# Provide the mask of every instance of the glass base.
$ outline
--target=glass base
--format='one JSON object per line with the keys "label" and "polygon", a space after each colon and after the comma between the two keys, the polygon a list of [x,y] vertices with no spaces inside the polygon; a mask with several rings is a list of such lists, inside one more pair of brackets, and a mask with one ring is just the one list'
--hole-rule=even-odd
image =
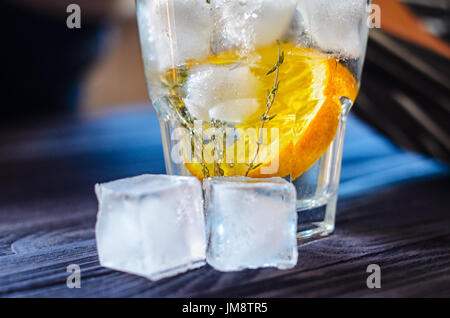
{"label": "glass base", "polygon": [[299,201],[297,205],[298,220],[297,227],[297,240],[298,244],[301,244],[311,240],[326,236],[332,233],[335,227],[335,217],[336,211],[337,195],[334,195],[324,202],[316,201],[305,202]]}
{"label": "glass base", "polygon": [[[297,209],[298,215],[297,240],[299,244],[311,240],[329,235],[334,231],[337,196],[341,168],[343,145],[347,117],[352,104],[350,100],[342,98],[342,112],[340,118],[340,123],[337,130],[335,139],[331,144],[328,149],[317,162],[300,176],[294,180],[289,176],[284,179],[294,184],[297,194]],[[179,155],[180,144],[175,142],[173,136],[177,136],[176,132],[180,125],[178,121],[174,120],[168,115],[164,115],[161,110],[170,108],[168,105],[156,105],[155,109],[159,109],[160,122],[166,169],[167,173],[171,175],[184,175],[189,176],[190,174],[183,162],[183,157]],[[174,154],[179,154],[175,157],[180,160],[172,160]]]}

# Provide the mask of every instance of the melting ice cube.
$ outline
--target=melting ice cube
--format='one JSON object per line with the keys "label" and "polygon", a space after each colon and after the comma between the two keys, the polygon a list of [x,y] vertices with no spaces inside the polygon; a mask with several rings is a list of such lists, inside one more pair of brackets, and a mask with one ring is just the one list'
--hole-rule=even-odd
{"label": "melting ice cube", "polygon": [[296,201],[296,192],[294,186],[281,178],[255,179],[240,177],[217,177],[204,181],[205,195],[205,204],[207,223],[207,262],[215,268],[222,271],[235,271],[247,268],[270,267],[276,267],[282,269],[292,268],[296,265],[298,257],[296,235],[297,224]]}
{"label": "melting ice cube", "polygon": [[190,59],[195,59],[200,60],[207,57],[210,53],[211,49],[210,43],[214,24],[210,6],[206,1],[190,0],[142,0],[137,2],[137,14],[139,22],[141,43],[144,61],[153,67],[151,68],[158,72],[162,72],[170,68],[174,68],[184,63]]}
{"label": "melting ice cube", "polygon": [[143,276],[155,280],[177,274],[201,266],[205,264],[205,226],[202,205],[202,191],[200,182],[195,178],[189,177],[158,175],[144,175],[96,185],[95,189],[99,204],[96,228],[96,236],[99,259],[102,266]]}
{"label": "melting ice cube", "polygon": [[280,1],[266,0],[239,1],[231,0],[214,0],[214,13],[216,28],[213,43],[214,43],[213,52],[225,51],[231,48],[238,48],[249,51],[253,48],[273,44],[278,40],[282,40],[288,29],[295,11],[297,0],[284,0]]}
{"label": "melting ice cube", "polygon": [[243,121],[257,110],[259,106],[258,100],[256,98],[260,82],[252,73],[249,67],[245,65],[240,66],[202,65],[191,70],[186,82],[186,97],[183,101],[191,115],[200,120],[208,121],[211,119],[218,119],[233,122]]}
{"label": "melting ice cube", "polygon": [[357,58],[362,55],[364,49],[367,29],[363,24],[367,22],[368,13],[366,12],[367,0],[302,0],[298,2],[296,16],[300,22],[300,26],[313,43],[323,50],[329,52],[336,53],[343,57],[350,58]]}

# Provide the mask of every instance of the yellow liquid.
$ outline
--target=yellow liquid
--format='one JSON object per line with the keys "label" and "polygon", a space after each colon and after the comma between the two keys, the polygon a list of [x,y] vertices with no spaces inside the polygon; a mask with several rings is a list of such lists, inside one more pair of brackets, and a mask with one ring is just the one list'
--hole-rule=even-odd
{"label": "yellow liquid", "polygon": [[[190,72],[203,65],[234,67],[247,67],[258,83],[252,95],[257,102],[256,107],[253,112],[233,125],[238,135],[245,136],[245,140],[240,140],[246,149],[245,154],[237,152],[237,145],[228,145],[221,150],[219,159],[213,164],[210,159],[195,163],[186,160],[186,166],[193,175],[200,178],[221,175],[227,176],[240,175],[247,175],[255,177],[283,176],[290,175],[295,179],[321,157],[334,138],[337,129],[341,107],[340,97],[345,97],[353,101],[357,94],[357,84],[351,73],[336,59],[310,49],[300,48],[290,43],[283,43],[257,49],[247,56],[241,57],[235,51],[212,56],[202,61],[189,61],[187,69],[182,75],[173,70],[162,75],[165,82],[181,82],[176,89],[170,90],[177,102],[177,107],[182,109],[183,114],[189,114],[182,102],[186,91],[182,88]],[[279,167],[277,171],[267,176],[260,169],[274,162],[274,154],[269,154],[271,143],[271,128],[277,128],[277,158]],[[275,77],[280,81],[273,102],[268,102],[268,91],[275,86]],[[267,75],[279,59],[281,51],[284,55],[284,61],[275,72]],[[224,157],[226,148],[234,147],[233,159]],[[215,153],[212,144],[205,144],[204,149],[207,154]],[[260,135],[262,126],[268,131],[263,143]],[[257,135],[246,135],[245,131],[250,128],[254,129]],[[262,116],[265,112],[272,119],[263,121]],[[207,122],[202,126],[206,129],[212,125]],[[187,120],[194,120],[193,116],[188,116]],[[221,125],[216,122],[214,126]]]}

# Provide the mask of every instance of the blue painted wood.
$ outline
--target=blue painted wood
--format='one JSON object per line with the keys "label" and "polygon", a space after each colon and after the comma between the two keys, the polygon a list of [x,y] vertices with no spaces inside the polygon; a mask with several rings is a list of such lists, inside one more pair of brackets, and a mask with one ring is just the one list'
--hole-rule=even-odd
{"label": "blue painted wood", "polygon": [[384,186],[397,184],[442,175],[448,175],[450,171],[448,166],[436,160],[423,155],[405,151],[401,149],[386,138],[380,135],[373,129],[355,116],[351,115],[349,119],[344,148],[340,187],[339,194],[342,198],[360,195],[382,188]]}
{"label": "blue painted wood", "polygon": [[[249,270],[236,273],[220,273],[207,266],[176,277],[154,282],[135,276],[99,267],[96,249],[94,231],[97,204],[93,190],[94,183],[145,173],[164,173],[164,168],[159,127],[155,113],[149,108],[140,108],[129,111],[118,111],[91,119],[74,119],[36,124],[34,128],[22,128],[0,133],[0,297],[127,297],[260,296],[264,297],[339,296],[450,296],[450,216],[448,212],[450,205],[448,168],[430,159],[401,151],[355,118],[350,119],[346,140],[342,173],[341,196],[338,206],[337,230],[332,236],[302,245],[299,249],[299,263],[293,270],[281,271],[273,269]],[[382,268],[382,290],[371,290],[366,287],[366,266],[377,262]],[[79,264],[82,271],[82,289],[68,289],[65,283],[67,276],[66,267],[70,264]]]}

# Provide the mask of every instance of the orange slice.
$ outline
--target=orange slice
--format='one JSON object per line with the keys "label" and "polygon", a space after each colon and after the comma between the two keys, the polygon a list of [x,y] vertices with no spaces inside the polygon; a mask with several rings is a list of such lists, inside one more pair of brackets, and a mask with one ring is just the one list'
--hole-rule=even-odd
{"label": "orange slice", "polygon": [[210,143],[204,145],[204,151],[209,159],[202,162],[186,162],[185,166],[192,175],[202,179],[206,176],[204,172],[206,168],[210,177],[218,174],[226,176],[246,175],[250,177],[261,178],[275,176],[284,177],[289,175],[294,179],[298,177],[313,165],[329,147],[337,132],[341,110],[340,97],[346,97],[354,102],[358,91],[357,83],[349,70],[335,59],[309,49],[299,48],[289,43],[285,43],[280,46],[285,56],[284,62],[279,68],[279,76],[280,84],[273,103],[268,114],[272,119],[264,123],[264,130],[261,130],[261,116],[266,110],[267,90],[273,87],[276,74],[265,75],[272,68],[278,57],[278,49],[276,45],[259,49],[244,61],[231,52],[209,58],[205,63],[220,65],[243,63],[247,63],[253,74],[261,81],[260,89],[255,93],[260,105],[259,109],[251,116],[244,121],[235,125],[236,142],[223,146],[216,160],[211,158],[216,148]]}

